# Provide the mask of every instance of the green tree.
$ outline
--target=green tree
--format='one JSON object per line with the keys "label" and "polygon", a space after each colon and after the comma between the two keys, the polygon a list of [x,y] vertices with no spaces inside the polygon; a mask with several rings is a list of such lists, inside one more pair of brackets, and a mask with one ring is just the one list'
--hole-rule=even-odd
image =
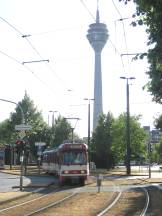
{"label": "green tree", "polygon": [[51,147],[56,147],[63,143],[64,140],[69,140],[71,139],[71,135],[72,131],[71,126],[66,119],[60,116],[59,116],[57,120],[56,118],[55,124],[51,129]]}
{"label": "green tree", "polygon": [[3,145],[11,142],[12,140],[13,142],[14,136],[13,138],[12,132],[11,123],[9,119],[8,119],[4,120],[4,121],[0,123],[0,143],[4,144]]}
{"label": "green tree", "polygon": [[[25,120],[25,123],[31,125],[32,129],[33,130],[27,131],[25,139],[32,153],[36,154],[35,142],[44,142],[48,141],[45,139],[47,138],[45,133],[48,128],[47,124],[44,122],[42,114],[37,108],[34,104],[34,103],[30,98],[26,91],[24,97],[21,102],[18,103],[18,105],[15,110],[17,111],[13,113],[11,113],[11,124],[14,129],[14,127],[15,125],[23,123],[22,122],[22,116],[20,108],[20,105],[23,111]],[[19,134],[16,131],[17,135]]]}
{"label": "green tree", "polygon": [[91,143],[91,149],[93,153],[92,156],[97,166],[98,167],[102,168],[106,168],[108,169],[112,167],[113,165],[113,160],[111,150],[112,139],[112,135],[114,119],[113,115],[110,112],[106,115],[101,115],[98,122],[98,125],[93,133]]}
{"label": "green tree", "polygon": [[[145,85],[145,88],[150,92],[152,96],[154,101],[161,104],[162,102],[162,1],[160,0],[133,0],[136,6],[136,13],[132,16],[137,20],[133,22],[133,26],[136,26],[136,24],[144,24],[147,28],[146,33],[147,31],[148,37],[148,45],[151,45],[147,53],[140,55],[141,59],[145,54],[147,57],[149,65],[149,69],[147,72],[149,78],[149,82]],[[128,0],[118,0],[127,3],[130,1]],[[162,122],[161,124],[161,130],[162,128]]]}
{"label": "green tree", "polygon": [[[23,124],[22,123],[23,118],[22,114],[21,109],[22,108],[24,115],[25,123],[31,125],[33,130],[27,131],[25,138],[24,139],[26,142],[26,146],[28,149],[29,147],[31,152],[36,153],[35,142],[36,142],[40,141],[45,142],[49,139],[47,131],[48,131],[48,127],[46,123],[44,121],[41,112],[38,111],[36,105],[35,107],[34,103],[27,94],[26,91],[24,97],[21,102],[20,101],[16,107],[14,112],[11,113],[9,119],[7,119],[0,124],[0,142],[6,144],[12,144],[16,142],[16,139],[20,138],[19,137],[19,132],[15,130],[15,125]],[[21,151],[20,147],[17,147],[18,153]]]}
{"label": "green tree", "polygon": [[[126,139],[126,135],[127,137],[126,130],[126,115],[127,114],[123,113],[115,120],[113,129],[113,137],[112,150],[115,160],[116,163],[122,160],[122,161],[125,160],[126,152],[126,144],[127,146]],[[145,147],[146,134],[143,128],[140,127],[139,120],[139,116],[130,116],[130,135],[131,159],[136,160],[140,157],[138,156],[145,156],[146,154],[146,145]]]}
{"label": "green tree", "polygon": [[42,129],[43,127],[47,126],[43,119],[42,113],[40,112],[34,104],[34,102],[30,99],[29,95],[25,92],[24,98],[23,98],[21,102],[19,102],[17,107],[16,108],[16,112],[12,113],[11,114],[11,122],[13,126],[13,129],[16,124],[21,124],[22,122],[22,116],[20,107],[21,105],[24,114],[25,122],[25,123],[30,125],[32,126],[32,130],[38,131]]}

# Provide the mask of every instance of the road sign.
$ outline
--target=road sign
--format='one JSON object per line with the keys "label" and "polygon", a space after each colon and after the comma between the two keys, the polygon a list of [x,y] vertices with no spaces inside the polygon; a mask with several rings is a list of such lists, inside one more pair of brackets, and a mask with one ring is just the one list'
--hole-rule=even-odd
{"label": "road sign", "polygon": [[23,130],[22,129],[19,133],[19,137],[22,139],[26,136],[26,132]]}
{"label": "road sign", "polygon": [[15,125],[15,130],[21,131],[22,129],[22,131],[25,130],[31,130],[32,128],[32,126],[31,125],[21,124],[19,125]]}
{"label": "road sign", "polygon": [[35,146],[45,146],[47,144],[44,142],[35,142]]}

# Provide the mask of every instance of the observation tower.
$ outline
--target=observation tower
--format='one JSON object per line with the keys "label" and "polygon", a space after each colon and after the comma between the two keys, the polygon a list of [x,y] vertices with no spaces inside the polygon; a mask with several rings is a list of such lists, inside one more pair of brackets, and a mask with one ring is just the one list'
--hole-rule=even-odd
{"label": "observation tower", "polygon": [[89,25],[88,33],[87,34],[87,38],[90,44],[94,50],[95,54],[95,63],[94,82],[94,101],[93,120],[93,130],[96,128],[99,116],[99,115],[103,113],[102,94],[102,80],[101,61],[101,54],[102,50],[106,43],[108,38],[108,31],[105,23],[100,23],[100,20],[98,6],[97,7],[96,18],[96,22]]}

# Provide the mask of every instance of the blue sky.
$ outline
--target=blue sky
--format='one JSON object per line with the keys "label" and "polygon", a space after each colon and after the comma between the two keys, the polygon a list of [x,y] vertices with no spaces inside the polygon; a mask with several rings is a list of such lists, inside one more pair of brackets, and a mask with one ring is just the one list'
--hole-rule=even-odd
{"label": "blue sky", "polygon": [[[0,62],[1,73],[0,86],[0,98],[11,100],[16,102],[21,101],[26,90],[38,109],[42,111],[45,120],[48,121],[48,115],[51,122],[51,114],[48,110],[57,110],[56,117],[59,113],[66,117],[76,117],[82,119],[77,122],[75,131],[82,136],[87,136],[87,111],[88,107],[84,98],[93,98],[94,53],[87,40],[86,36],[89,24],[93,23],[96,12],[96,0],[35,0],[0,0]],[[147,60],[131,61],[132,57],[124,56],[121,58],[120,54],[143,52],[147,50],[147,37],[144,26],[135,28],[130,25],[131,19],[127,19],[122,22],[118,21],[121,17],[126,18],[130,18],[135,8],[133,4],[124,5],[117,0],[99,0],[100,21],[106,24],[109,32],[109,38],[107,43],[102,52],[102,69],[103,91],[103,107],[104,113],[111,111],[115,117],[126,110],[126,82],[120,79],[120,76],[133,76],[137,78],[130,83],[130,110],[131,114],[142,114],[141,125],[152,125],[153,119],[160,111],[160,106],[151,102],[151,96],[141,88],[146,84],[148,80],[145,73],[148,69]],[[14,111],[15,108],[13,104],[1,102],[0,109],[0,122],[9,117],[9,113]],[[23,65],[22,62],[43,60],[49,60],[49,62],[32,63]],[[23,39],[22,35],[31,35]],[[93,102],[90,107],[93,109]],[[125,32],[122,30],[124,25]],[[113,45],[115,45],[116,51]]]}

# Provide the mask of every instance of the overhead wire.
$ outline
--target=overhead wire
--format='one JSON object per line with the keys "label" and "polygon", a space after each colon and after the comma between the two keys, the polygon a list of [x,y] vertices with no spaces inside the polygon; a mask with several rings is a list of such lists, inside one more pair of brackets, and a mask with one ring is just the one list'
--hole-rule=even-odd
{"label": "overhead wire", "polygon": [[11,56],[0,50],[0,53],[12,60],[24,67],[29,71],[42,83],[47,87],[49,88],[48,84],[41,79],[40,78],[40,77],[36,75],[34,71],[30,69],[27,65],[22,64],[22,62],[21,62],[15,58]]}
{"label": "overhead wire", "polygon": [[[2,17],[0,17],[0,19],[10,26],[11,28],[21,35],[21,37],[25,39],[31,47],[36,53],[40,58],[42,61],[44,60],[42,56],[31,42],[28,38],[29,36],[33,36],[31,34],[25,35],[19,30],[5,19]],[[66,84],[66,82],[60,78],[50,65],[45,61],[44,62],[45,64],[52,73],[54,73],[58,80],[59,80],[65,84],[63,86],[67,85]]]}
{"label": "overhead wire", "polygon": [[[119,10],[114,1],[115,0],[112,0],[113,5],[120,17],[119,21],[121,21],[122,22],[123,32],[125,44],[126,52],[128,55],[128,49],[126,35],[125,26],[123,20],[124,19],[126,18],[123,18]],[[130,70],[130,62],[127,54],[127,60],[129,68]],[[123,68],[124,70],[125,72],[125,67]],[[121,54],[121,58],[122,60],[122,56]]]}
{"label": "overhead wire", "polygon": [[80,29],[83,27],[79,26],[74,26],[76,27],[63,28],[52,30],[45,31],[32,33],[33,34],[24,35],[24,37],[29,37],[38,36],[46,34],[56,33],[62,31],[72,31],[76,29]]}
{"label": "overhead wire", "polygon": [[125,68],[124,63],[122,56],[122,55],[118,50],[114,44],[109,37],[109,40],[112,46],[115,50],[116,53],[120,56],[123,69],[124,69],[124,73],[125,72]]}
{"label": "overhead wire", "polygon": [[94,21],[96,21],[95,17],[88,8],[86,4],[85,4],[83,0],[80,0],[80,1],[88,13]]}

